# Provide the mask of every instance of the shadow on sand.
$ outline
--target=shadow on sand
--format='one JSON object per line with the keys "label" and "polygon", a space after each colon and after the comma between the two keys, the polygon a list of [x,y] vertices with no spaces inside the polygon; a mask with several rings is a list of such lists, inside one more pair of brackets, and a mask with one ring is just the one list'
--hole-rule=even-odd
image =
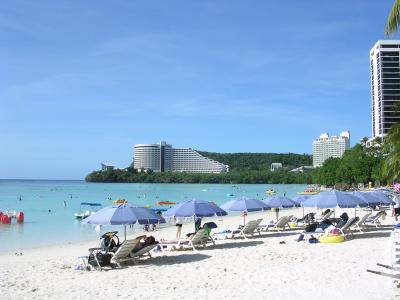
{"label": "shadow on sand", "polygon": [[386,229],[384,230],[378,230],[360,233],[359,232],[349,236],[350,239],[365,239],[376,238],[389,237],[390,235],[390,231]]}
{"label": "shadow on sand", "polygon": [[213,245],[205,249],[211,249],[209,250],[216,249],[224,249],[239,248],[256,246],[265,243],[261,241],[250,240],[252,241],[242,239],[241,241],[239,240],[232,240],[231,242],[219,243],[216,240],[216,245]]}
{"label": "shadow on sand", "polygon": [[190,263],[201,261],[210,258],[211,256],[209,255],[197,253],[191,252],[193,253],[181,253],[181,251],[174,251],[175,255],[166,255],[154,257],[147,259],[139,260],[141,261],[135,264],[139,265],[143,265],[141,266],[148,265],[170,265]]}

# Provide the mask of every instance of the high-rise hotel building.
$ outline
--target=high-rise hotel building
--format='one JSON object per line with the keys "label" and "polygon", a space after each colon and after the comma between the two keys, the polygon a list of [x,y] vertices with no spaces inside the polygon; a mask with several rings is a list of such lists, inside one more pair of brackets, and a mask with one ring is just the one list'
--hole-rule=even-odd
{"label": "high-rise hotel building", "polygon": [[313,141],[313,167],[321,167],[325,161],[329,158],[339,158],[343,156],[344,152],[350,148],[350,131],[344,131],[338,136],[330,136],[326,133],[321,134],[319,138]]}
{"label": "high-rise hotel building", "polygon": [[220,173],[229,171],[229,166],[218,162],[203,156],[196,151],[190,148],[175,148],[163,141],[158,144],[136,144],[134,147],[135,152],[134,157],[134,168],[140,170],[151,170],[157,172],[176,172],[199,173]]}
{"label": "high-rise hotel building", "polygon": [[400,40],[379,40],[372,48],[370,52],[371,95],[372,101],[372,138],[385,136],[392,125],[400,121],[400,116],[396,115],[394,108],[395,104],[400,101],[400,67],[399,63],[400,51]]}

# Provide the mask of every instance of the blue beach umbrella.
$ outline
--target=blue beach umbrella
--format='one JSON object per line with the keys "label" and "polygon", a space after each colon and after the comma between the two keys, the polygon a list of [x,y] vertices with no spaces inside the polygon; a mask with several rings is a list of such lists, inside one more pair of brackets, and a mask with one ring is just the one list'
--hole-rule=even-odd
{"label": "blue beach umbrella", "polygon": [[126,240],[126,224],[150,224],[165,223],[165,220],[153,211],[149,209],[128,203],[124,203],[105,207],[92,215],[83,220],[82,223],[90,224],[105,225],[124,225],[124,234]]}
{"label": "blue beach umbrella", "polygon": [[304,218],[304,206],[302,204],[303,202],[312,196],[313,195],[301,195],[294,197],[292,200],[300,204],[301,207],[302,205],[303,216]]}
{"label": "blue beach umbrella", "polygon": [[190,200],[176,204],[163,213],[163,217],[201,217],[222,216],[227,215],[227,212],[219,207],[215,203],[203,200],[192,199]]}
{"label": "blue beach umbrella", "polygon": [[379,205],[389,205],[393,203],[393,202],[388,196],[381,192],[361,192],[358,191],[349,193],[357,197],[363,201],[364,202],[360,204],[360,207],[374,206]]}
{"label": "blue beach umbrella", "polygon": [[264,202],[268,206],[272,208],[289,208],[300,205],[298,203],[286,197],[276,196],[272,196],[274,197],[267,197],[267,198],[262,200],[262,202]]}
{"label": "blue beach umbrella", "polygon": [[330,190],[332,191],[322,192],[309,198],[302,202],[303,207],[331,208],[337,207],[344,208],[354,208],[363,203],[363,201],[355,196],[347,193],[336,190]]}
{"label": "blue beach umbrella", "polygon": [[[270,209],[270,207],[262,201],[257,199],[253,199],[245,197],[241,197],[227,202],[222,205],[221,204],[221,208],[227,211],[245,212],[249,212],[265,210]],[[244,216],[244,224],[245,222],[245,213]]]}
{"label": "blue beach umbrella", "polygon": [[297,196],[292,199],[294,201],[300,204],[312,196],[313,195],[299,195],[301,196]]}
{"label": "blue beach umbrella", "polygon": [[269,209],[271,208],[261,200],[244,197],[241,197],[227,202],[222,205],[221,204],[221,208],[227,211],[249,212],[258,211]]}

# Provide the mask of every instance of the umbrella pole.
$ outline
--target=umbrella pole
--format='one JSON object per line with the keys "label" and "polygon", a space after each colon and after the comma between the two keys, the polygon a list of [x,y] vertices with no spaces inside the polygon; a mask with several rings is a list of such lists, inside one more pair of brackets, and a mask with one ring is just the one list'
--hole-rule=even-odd
{"label": "umbrella pole", "polygon": [[126,224],[124,224],[124,238],[125,236],[124,242],[126,239]]}

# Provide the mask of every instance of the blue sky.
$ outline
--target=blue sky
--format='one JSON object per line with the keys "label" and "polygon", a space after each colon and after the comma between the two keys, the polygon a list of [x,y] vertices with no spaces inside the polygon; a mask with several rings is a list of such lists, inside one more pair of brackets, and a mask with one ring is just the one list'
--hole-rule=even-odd
{"label": "blue sky", "polygon": [[369,50],[378,39],[383,39],[384,25],[393,1],[386,0],[232,1],[151,1],[100,1],[33,1],[3,1],[0,16],[0,178],[82,179],[88,172],[98,168],[102,160],[124,168],[132,162],[134,143],[150,143],[166,140],[176,146],[219,152],[279,152],[312,153],[312,140],[322,132],[339,133],[343,130],[351,130],[353,144],[363,137],[371,134],[371,109],[369,71]]}

